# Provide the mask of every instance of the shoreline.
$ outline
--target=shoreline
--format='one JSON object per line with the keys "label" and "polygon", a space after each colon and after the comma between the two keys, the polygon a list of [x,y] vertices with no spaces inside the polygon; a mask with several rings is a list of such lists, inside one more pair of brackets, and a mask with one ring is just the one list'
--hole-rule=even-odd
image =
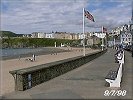
{"label": "shoreline", "polygon": [[[30,52],[23,54],[18,55],[20,54],[17,55],[7,56],[0,57],[2,58],[0,60],[6,60],[15,59],[19,59],[27,57],[32,57],[33,53],[34,54],[37,56],[44,55],[57,53],[66,52],[70,52],[71,51],[70,48],[64,47],[44,47],[40,48],[32,48],[35,49],[41,49],[43,50],[32,52]],[[47,50],[44,49],[49,49]]]}

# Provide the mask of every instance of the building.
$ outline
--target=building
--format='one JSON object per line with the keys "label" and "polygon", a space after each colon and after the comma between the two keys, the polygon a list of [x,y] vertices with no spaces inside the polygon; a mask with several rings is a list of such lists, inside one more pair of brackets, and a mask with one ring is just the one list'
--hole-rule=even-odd
{"label": "building", "polygon": [[[55,32],[54,34],[54,38],[59,39],[65,39],[65,33],[63,32]],[[69,36],[66,37],[69,38]]]}
{"label": "building", "polygon": [[31,35],[32,38],[54,38],[54,33],[53,32],[51,33],[38,32],[33,32]]}
{"label": "building", "polygon": [[94,32],[96,33],[92,33],[94,34],[90,36],[94,36],[94,35],[98,37],[99,38],[105,38],[106,34],[107,33],[98,32]]}
{"label": "building", "polygon": [[132,45],[132,34],[131,33],[132,27],[131,23],[130,25],[125,24],[123,27],[123,30],[121,31],[120,40],[122,45],[124,46],[128,45]]}
{"label": "building", "polygon": [[79,35],[77,34],[75,34],[74,39],[77,40],[79,39]]}
{"label": "building", "polygon": [[[132,14],[130,23],[127,25],[126,23],[123,27],[121,33],[121,42],[125,47],[125,45],[133,45],[133,3],[132,1]],[[132,47],[132,48],[133,49],[133,47],[133,46]],[[133,51],[132,50],[132,53]]]}
{"label": "building", "polygon": [[34,38],[38,38],[38,32],[33,32],[32,34],[31,32],[31,37]]}
{"label": "building", "polygon": [[46,37],[46,33],[42,32],[33,32],[31,35],[32,38],[45,38]]}
{"label": "building", "polygon": [[23,37],[25,37],[30,38],[31,36],[31,34],[23,34],[22,38]]}
{"label": "building", "polygon": [[70,38],[71,40],[75,40],[79,39],[79,38],[78,34],[72,33],[70,33]]}
{"label": "building", "polygon": [[71,33],[64,33],[63,38],[66,39],[71,39],[70,34]]}
{"label": "building", "polygon": [[94,35],[95,36],[90,36],[87,40],[87,45],[97,45],[101,43],[101,42],[100,38]]}
{"label": "building", "polygon": [[54,38],[54,33],[46,33],[45,38]]}
{"label": "building", "polygon": [[79,35],[75,33],[71,33],[61,32],[55,32],[54,34],[54,38],[59,39],[67,39],[72,40],[77,39],[75,40],[79,39]]}
{"label": "building", "polygon": [[38,38],[45,38],[46,37],[46,33],[42,32],[38,32]]}
{"label": "building", "polygon": [[78,33],[79,39],[84,39],[84,34],[83,33],[79,33],[79,35]]}
{"label": "building", "polygon": [[123,30],[123,26],[120,26],[115,28],[111,31],[112,35],[118,35],[116,36],[120,35],[122,30]]}
{"label": "building", "polygon": [[85,36],[86,40],[88,38],[91,36],[91,33],[86,32],[85,34],[81,33],[77,34],[78,35],[78,39],[84,39]]}

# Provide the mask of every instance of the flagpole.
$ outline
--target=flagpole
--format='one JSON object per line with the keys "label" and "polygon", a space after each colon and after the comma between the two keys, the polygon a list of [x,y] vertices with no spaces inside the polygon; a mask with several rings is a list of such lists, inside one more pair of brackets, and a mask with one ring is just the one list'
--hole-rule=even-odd
{"label": "flagpole", "polygon": [[[103,50],[103,36],[102,38],[102,52]],[[103,25],[102,27],[102,37],[103,35]]]}
{"label": "flagpole", "polygon": [[84,12],[84,7],[83,9],[83,56],[85,56],[85,26],[84,28],[85,24],[84,17],[85,17]]}
{"label": "flagpole", "polygon": [[115,34],[114,36],[114,50],[115,48]]}
{"label": "flagpole", "polygon": [[107,40],[108,36],[107,34],[108,34],[107,32],[105,36],[106,42],[106,50],[108,46],[107,47],[108,43],[107,41],[109,40]]}

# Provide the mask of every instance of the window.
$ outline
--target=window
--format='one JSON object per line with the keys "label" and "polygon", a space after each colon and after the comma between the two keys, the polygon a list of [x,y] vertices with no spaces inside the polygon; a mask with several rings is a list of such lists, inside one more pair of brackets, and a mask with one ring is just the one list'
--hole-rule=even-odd
{"label": "window", "polygon": [[124,37],[123,40],[124,42]]}
{"label": "window", "polygon": [[126,40],[127,42],[127,37]]}
{"label": "window", "polygon": [[129,38],[129,42],[131,39],[132,38]]}
{"label": "window", "polygon": [[130,33],[128,36],[129,37],[131,37]]}

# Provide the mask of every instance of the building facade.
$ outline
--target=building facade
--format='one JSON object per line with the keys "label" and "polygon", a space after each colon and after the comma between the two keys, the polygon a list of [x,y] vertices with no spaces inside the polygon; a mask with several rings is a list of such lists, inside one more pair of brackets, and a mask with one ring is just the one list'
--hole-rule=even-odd
{"label": "building facade", "polygon": [[38,32],[33,32],[32,34],[31,32],[31,37],[34,38],[38,38]]}
{"label": "building facade", "polygon": [[125,24],[123,27],[123,30],[121,32],[120,39],[121,43],[123,46],[128,45],[132,45],[132,33],[131,35],[132,26],[130,25]]}
{"label": "building facade", "polygon": [[54,33],[46,33],[45,37],[43,38],[54,38]]}
{"label": "building facade", "polygon": [[42,32],[38,32],[38,38],[45,38],[46,37],[46,33]]}
{"label": "building facade", "polygon": [[92,34],[96,36],[99,38],[105,38],[106,34],[107,33],[96,32]]}

